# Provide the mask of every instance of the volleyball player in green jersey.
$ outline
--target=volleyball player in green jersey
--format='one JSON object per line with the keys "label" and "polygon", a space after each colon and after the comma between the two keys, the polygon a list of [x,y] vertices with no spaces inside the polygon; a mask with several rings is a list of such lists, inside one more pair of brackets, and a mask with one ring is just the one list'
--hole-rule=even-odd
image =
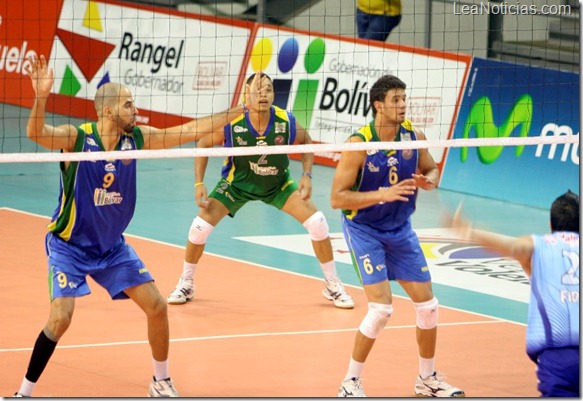
{"label": "volleyball player in green jersey", "polygon": [[[71,324],[77,298],[91,293],[86,277],[91,276],[114,300],[131,298],[147,315],[147,329],[154,371],[148,394],[152,397],[178,397],[168,371],[169,333],[167,306],[147,268],[124,238],[123,233],[133,216],[136,200],[136,159],[119,160],[60,162],[61,184],[59,202],[48,228],[45,244],[47,253],[50,296],[50,317],[36,340],[25,376],[15,396],[24,397],[31,396],[59,341]],[[54,126],[46,124],[45,113],[47,101],[54,82],[54,73],[44,57],[28,59],[25,69],[31,79],[35,97],[27,125],[27,137],[45,148],[67,152],[96,152],[167,148],[198,139],[218,126],[222,126],[244,110],[241,106],[177,126],[163,129],[136,124],[137,111],[131,91],[121,84],[108,82],[98,88],[94,103],[98,121],[76,127],[69,124]],[[67,381],[66,386],[75,385]]]}
{"label": "volleyball player in green jersey", "polygon": [[[238,210],[250,201],[261,201],[290,215],[303,224],[310,236],[315,254],[319,261],[325,278],[325,285],[321,293],[337,307],[347,309],[354,308],[354,300],[347,293],[337,275],[326,217],[316,207],[311,198],[312,187],[311,174],[313,163],[313,154],[303,153],[302,158],[303,173],[298,184],[289,174],[289,158],[287,154],[231,156],[226,158],[222,171],[222,178],[208,196],[203,180],[209,158],[195,158],[196,200],[200,209],[190,228],[182,273],[177,286],[167,299],[170,304],[183,304],[194,298],[194,272],[203,253],[207,238],[219,222],[227,215],[234,217]],[[221,144],[227,147],[252,147],[300,144],[308,144],[312,142],[308,132],[297,122],[292,114],[273,105],[274,93],[271,77],[259,72],[261,79],[261,91],[251,100],[251,84],[257,73],[250,76],[247,81],[245,90],[248,109],[224,127],[222,131],[215,132],[198,142],[198,147],[210,147]]]}

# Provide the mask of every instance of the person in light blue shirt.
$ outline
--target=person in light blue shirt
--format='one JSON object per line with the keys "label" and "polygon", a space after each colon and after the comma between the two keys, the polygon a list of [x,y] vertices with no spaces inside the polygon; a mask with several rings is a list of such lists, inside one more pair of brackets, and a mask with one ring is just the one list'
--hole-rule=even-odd
{"label": "person in light blue shirt", "polygon": [[579,345],[580,341],[579,258],[580,241],[579,196],[570,190],[553,201],[550,212],[550,222],[551,234],[541,235],[530,235],[517,238],[511,238],[488,231],[473,229],[469,223],[460,218],[460,208],[453,219],[452,226],[462,233],[465,237],[497,252],[504,256],[516,259],[529,277],[531,288],[528,316],[526,342],[526,353],[537,366],[538,389],[543,397],[580,397],[580,366]]}

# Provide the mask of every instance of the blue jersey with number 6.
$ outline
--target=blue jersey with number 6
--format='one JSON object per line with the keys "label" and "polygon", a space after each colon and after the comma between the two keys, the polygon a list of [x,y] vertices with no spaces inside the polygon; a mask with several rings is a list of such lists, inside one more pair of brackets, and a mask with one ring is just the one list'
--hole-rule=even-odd
{"label": "blue jersey with number 6", "polygon": [[[416,173],[418,164],[418,151],[414,149],[406,149],[402,150],[369,150],[364,163],[360,170],[355,184],[352,190],[363,192],[381,190],[392,186],[405,179],[412,178],[412,174]],[[381,231],[393,230],[406,223],[415,210],[417,189],[414,194],[406,196],[410,200],[406,202],[400,201],[382,203],[358,210],[343,210],[344,215],[350,220],[356,223],[367,225]],[[406,120],[400,127],[395,142],[410,141],[417,140],[410,121]],[[366,142],[380,142],[373,123],[363,127],[351,136],[359,136]]]}

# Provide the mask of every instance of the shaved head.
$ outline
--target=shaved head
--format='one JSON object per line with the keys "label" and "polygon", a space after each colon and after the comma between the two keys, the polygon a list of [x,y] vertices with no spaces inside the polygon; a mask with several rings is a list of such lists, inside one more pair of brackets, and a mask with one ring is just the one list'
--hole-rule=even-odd
{"label": "shaved head", "polygon": [[133,96],[131,90],[127,87],[118,83],[109,82],[99,87],[96,93],[94,103],[97,115],[100,122],[112,123],[116,125],[118,130],[128,132],[132,132],[136,125],[136,116],[139,112],[135,106]]}
{"label": "shaved head", "polygon": [[103,117],[103,111],[105,107],[113,107],[119,102],[120,98],[120,94],[122,90],[123,86],[118,83],[108,82],[101,86],[97,91],[95,97],[94,103],[98,117]]}

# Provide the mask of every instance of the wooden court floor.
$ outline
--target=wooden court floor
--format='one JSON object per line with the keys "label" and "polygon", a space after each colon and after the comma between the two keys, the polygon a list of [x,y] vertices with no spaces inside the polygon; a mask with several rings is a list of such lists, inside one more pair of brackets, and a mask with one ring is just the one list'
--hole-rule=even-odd
{"label": "wooden court floor", "polygon": [[[182,397],[334,397],[347,366],[355,333],[366,310],[366,300],[360,287],[348,287],[358,306],[353,310],[339,310],[321,296],[321,280],[285,271],[206,253],[197,272],[197,295],[195,301],[182,306],[169,306],[171,331],[170,372]],[[130,301],[111,301],[103,289],[90,280],[92,294],[78,300],[72,326],[60,342],[35,391],[35,397],[145,397],[153,371],[147,338],[145,315]],[[49,218],[0,208],[0,321],[0,395],[9,397],[17,390],[24,375],[34,341],[45,323],[49,311],[45,252],[42,244]],[[524,352],[525,325],[441,306],[436,368],[448,375],[446,380],[466,391],[468,397],[537,397],[535,368]],[[394,314],[375,346],[363,371],[363,386],[370,397],[412,397],[417,365],[414,310],[407,299],[396,297]],[[184,248],[129,235],[128,240],[146,263],[164,297],[174,288],[183,256]]]}

